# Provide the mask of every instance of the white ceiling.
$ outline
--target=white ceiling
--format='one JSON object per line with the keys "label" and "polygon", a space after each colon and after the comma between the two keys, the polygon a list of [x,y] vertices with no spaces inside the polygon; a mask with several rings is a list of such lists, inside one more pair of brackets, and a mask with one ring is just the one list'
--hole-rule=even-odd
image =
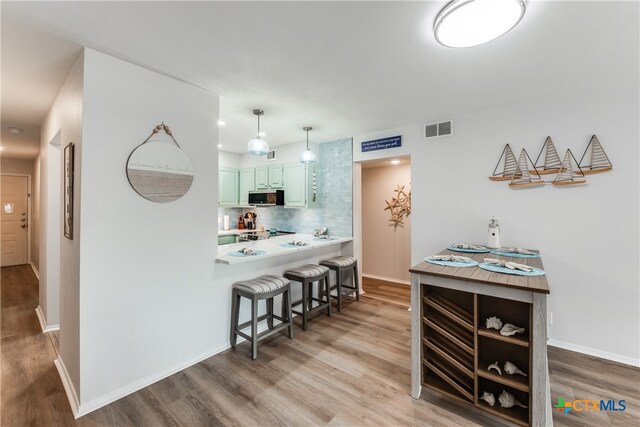
{"label": "white ceiling", "polygon": [[469,49],[449,49],[436,44],[431,27],[437,13],[447,1],[419,2],[2,2],[2,126],[40,125],[66,74],[84,45],[221,94],[221,118],[227,124],[220,128],[220,142],[226,150],[242,152],[256,132],[256,121],[250,110],[257,107],[265,110],[261,125],[271,146],[304,140],[303,125],[312,125],[311,141],[320,142],[410,124],[456,118],[454,114],[508,104],[595,91],[618,91],[629,78],[637,79],[638,57],[615,47],[638,42],[638,2],[566,2],[530,1],[523,21],[507,35],[487,44]]}

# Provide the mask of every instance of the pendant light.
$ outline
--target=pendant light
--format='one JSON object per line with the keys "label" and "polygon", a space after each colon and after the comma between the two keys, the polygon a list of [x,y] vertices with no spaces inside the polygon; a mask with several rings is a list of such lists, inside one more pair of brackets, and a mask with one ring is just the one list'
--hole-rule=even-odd
{"label": "pendant light", "polygon": [[522,19],[526,10],[526,0],[453,0],[441,10],[435,20],[434,31],[436,40],[441,44],[448,47],[469,47],[479,45],[500,37],[515,27]]}
{"label": "pendant light", "polygon": [[254,109],[253,114],[257,116],[258,120],[258,133],[256,138],[249,141],[247,147],[248,152],[253,155],[259,156],[263,156],[267,154],[269,150],[269,146],[267,142],[260,138],[260,116],[264,114],[264,111],[260,109]]}
{"label": "pendant light", "polygon": [[314,152],[310,150],[309,145],[309,133],[312,129],[312,127],[308,126],[306,126],[302,128],[304,129],[302,130],[306,131],[306,149],[300,155],[300,162],[306,164],[314,163],[316,159],[316,156]]}

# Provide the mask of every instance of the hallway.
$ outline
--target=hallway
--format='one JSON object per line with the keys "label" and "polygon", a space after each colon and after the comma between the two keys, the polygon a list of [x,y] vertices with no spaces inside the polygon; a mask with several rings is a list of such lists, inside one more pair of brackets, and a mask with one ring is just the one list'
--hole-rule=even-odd
{"label": "hallway", "polygon": [[1,426],[49,425],[75,425],[74,419],[61,381],[53,362],[57,356],[49,334],[43,334],[35,312],[38,302],[38,280],[29,265],[1,268],[1,348],[2,360],[1,403],[2,409]]}

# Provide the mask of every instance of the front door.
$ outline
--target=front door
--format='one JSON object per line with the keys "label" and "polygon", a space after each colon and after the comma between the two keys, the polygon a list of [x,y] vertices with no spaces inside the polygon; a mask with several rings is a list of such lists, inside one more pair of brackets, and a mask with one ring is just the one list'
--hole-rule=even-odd
{"label": "front door", "polygon": [[1,178],[1,185],[0,192],[1,204],[0,208],[1,214],[1,250],[0,259],[2,267],[16,265],[27,264],[27,258],[28,215],[27,211],[28,183],[26,176],[3,176]]}

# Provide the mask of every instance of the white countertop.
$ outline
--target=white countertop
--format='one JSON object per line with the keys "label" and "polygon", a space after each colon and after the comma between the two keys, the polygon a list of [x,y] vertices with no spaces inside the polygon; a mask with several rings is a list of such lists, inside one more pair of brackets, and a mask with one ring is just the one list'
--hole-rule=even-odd
{"label": "white countertop", "polygon": [[[267,258],[290,254],[297,252],[312,250],[316,248],[348,242],[352,241],[352,238],[332,237],[329,239],[315,239],[312,234],[297,234],[293,235],[273,237],[268,239],[249,242],[243,242],[219,246],[216,262],[224,264],[234,264],[261,260]],[[265,251],[265,254],[259,255],[242,257],[230,256],[229,253],[237,251],[243,248],[248,248]],[[293,240],[308,242],[309,246],[289,247],[280,246]]]}
{"label": "white countertop", "polygon": [[259,230],[253,229],[231,229],[229,230],[218,230],[218,236],[233,235],[238,235],[244,233],[254,232]]}

